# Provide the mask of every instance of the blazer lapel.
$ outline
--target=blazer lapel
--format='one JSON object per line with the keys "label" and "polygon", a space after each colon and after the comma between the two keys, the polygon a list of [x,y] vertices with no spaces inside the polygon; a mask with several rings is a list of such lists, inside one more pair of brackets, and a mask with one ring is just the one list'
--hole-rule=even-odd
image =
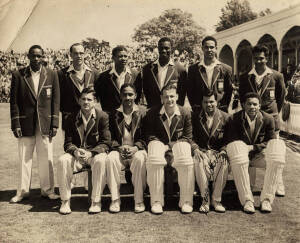
{"label": "blazer lapel", "polygon": [[218,78],[220,74],[220,69],[219,65],[216,65],[214,68],[214,69],[211,81],[211,88],[215,86],[214,85]]}
{"label": "blazer lapel", "polygon": [[29,66],[25,69],[24,78],[24,79],[30,91],[35,99],[37,99],[37,94],[35,93],[34,86],[30,71]]}
{"label": "blazer lapel", "polygon": [[212,126],[210,130],[211,130],[210,135],[210,137],[212,137],[216,131],[221,121],[220,118],[220,114],[218,110],[216,110],[215,114],[214,114]]}
{"label": "blazer lapel", "polygon": [[249,76],[248,74],[248,81],[251,87],[253,92],[257,93],[258,91],[256,83],[255,76],[254,74],[250,74]]}
{"label": "blazer lapel", "polygon": [[160,120],[162,124],[169,139],[170,142],[171,140],[170,131],[169,127],[165,124],[165,122],[167,119],[166,115],[164,112],[163,114],[159,114]]}
{"label": "blazer lapel", "polygon": [[117,76],[113,73],[109,74],[111,75],[111,79],[112,83],[114,86],[117,92],[120,94],[120,90],[117,84]]}
{"label": "blazer lapel", "polygon": [[85,88],[89,87],[89,85],[92,74],[89,70],[86,70],[84,76],[84,86]]}
{"label": "blazer lapel", "polygon": [[74,80],[73,75],[73,71],[69,72],[68,73],[69,77],[73,83],[75,87],[76,87],[79,92],[81,92],[81,90],[76,80]]}
{"label": "blazer lapel", "polygon": [[268,74],[263,78],[262,85],[262,86],[260,90],[260,95],[262,96],[269,84],[271,80],[271,76],[272,75]]}
{"label": "blazer lapel", "polygon": [[161,90],[160,85],[160,84],[157,78],[158,70],[158,65],[154,63],[152,63],[151,66],[151,72],[155,81],[156,81],[157,86],[159,89],[160,90]]}
{"label": "blazer lapel", "polygon": [[200,64],[198,71],[199,69],[200,76],[201,74],[202,79],[204,82],[207,88],[209,89],[208,80],[207,74],[205,68],[201,65]]}
{"label": "blazer lapel", "polygon": [[132,127],[131,131],[132,133],[132,137],[134,137],[136,131],[140,121],[140,116],[139,111],[135,111],[134,113],[133,111],[132,118]]}
{"label": "blazer lapel", "polygon": [[181,118],[181,116],[175,115],[172,119],[170,129],[170,139],[171,139],[174,133]]}
{"label": "blazer lapel", "polygon": [[258,135],[262,127],[263,123],[263,117],[261,113],[259,112],[257,115],[256,121],[255,123],[255,127],[253,135],[253,143],[255,143]]}
{"label": "blazer lapel", "polygon": [[122,113],[118,111],[116,113],[115,119],[116,125],[118,129],[120,136],[121,138],[123,135],[124,128],[123,130],[124,124],[124,117]]}
{"label": "blazer lapel", "polygon": [[206,121],[207,123],[207,120],[204,112],[203,109],[199,115],[200,124],[205,132],[207,136],[208,138],[210,134],[209,131],[208,127]]}
{"label": "blazer lapel", "polygon": [[45,83],[47,78],[47,74],[45,69],[43,66],[41,69],[39,84],[38,89],[38,93],[37,97],[39,97],[41,91],[43,86],[44,86]]}
{"label": "blazer lapel", "polygon": [[165,81],[164,82],[164,86],[166,86],[170,80],[175,70],[174,66],[172,65],[168,65],[168,69],[166,75]]}
{"label": "blazer lapel", "polygon": [[81,143],[82,146],[84,139],[84,129],[81,129],[81,128],[83,125],[82,116],[81,118],[80,113],[79,111],[76,117],[75,126],[79,135]]}
{"label": "blazer lapel", "polygon": [[132,81],[132,74],[131,74],[127,72],[126,71],[125,77],[124,84],[130,83],[134,83]]}
{"label": "blazer lapel", "polygon": [[252,143],[250,128],[249,124],[248,123],[244,113],[242,113],[242,123],[243,127],[248,139],[249,143]]}
{"label": "blazer lapel", "polygon": [[86,141],[86,139],[94,126],[96,122],[95,121],[95,117],[92,116],[87,124],[85,131],[86,131],[85,134],[84,141]]}

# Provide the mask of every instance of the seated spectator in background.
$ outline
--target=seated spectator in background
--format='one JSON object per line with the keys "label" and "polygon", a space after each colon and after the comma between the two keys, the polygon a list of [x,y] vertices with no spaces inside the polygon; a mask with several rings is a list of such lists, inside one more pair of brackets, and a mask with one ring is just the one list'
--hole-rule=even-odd
{"label": "seated spectator in background", "polygon": [[231,116],[225,129],[225,133],[224,137],[227,145],[226,149],[233,175],[239,198],[245,212],[248,213],[255,213],[254,200],[251,190],[248,170],[249,166],[260,168],[266,168],[263,188],[260,196],[261,208],[262,212],[272,212],[272,205],[275,195],[279,173],[283,169],[285,162],[285,154],[286,150],[285,143],[281,140],[276,138],[274,120],[272,116],[260,110],[261,104],[261,99],[258,93],[245,93],[241,101],[243,109]]}
{"label": "seated spectator in background", "polygon": [[299,64],[292,77],[290,83],[289,81],[288,89],[288,93],[286,99],[291,102],[294,103],[300,104],[300,64]]}
{"label": "seated spectator in background", "polygon": [[141,124],[142,118],[146,114],[146,110],[143,106],[139,107],[134,103],[136,98],[136,91],[133,84],[127,83],[122,85],[120,92],[122,104],[118,109],[110,114],[110,128],[112,139],[112,150],[109,154],[107,160],[107,181],[111,194],[112,201],[109,210],[114,213],[120,212],[120,180],[121,170],[129,168],[132,174],[132,181],[134,188],[134,199],[135,203],[134,212],[139,213],[145,211],[143,195],[146,185],[146,166],[145,164],[147,156],[145,149],[146,146],[144,141]]}
{"label": "seated spectator in background", "polygon": [[106,183],[106,167],[105,165],[111,137],[109,129],[109,119],[107,114],[95,108],[96,100],[95,93],[92,88],[84,88],[79,97],[80,110],[71,114],[66,120],[64,148],[66,153],[59,158],[58,167],[58,182],[62,203],[59,212],[62,214],[70,214],[71,212],[70,204],[71,192],[71,183],[74,171],[78,171],[87,165],[91,166],[92,174],[92,183],[93,187],[91,199],[92,201],[89,209],[89,213],[97,213],[101,212],[101,195]]}
{"label": "seated spectator in background", "polygon": [[285,72],[283,73],[284,77],[285,86],[288,87],[288,85],[293,75],[295,70],[294,65],[290,64],[288,64]]}
{"label": "seated spectator in background", "polygon": [[180,197],[179,206],[184,214],[193,212],[193,197],[195,181],[194,176],[194,163],[191,154],[191,148],[190,144],[192,137],[192,132],[191,115],[189,110],[176,104],[178,97],[176,85],[171,84],[164,87],[161,92],[161,99],[162,105],[151,108],[148,112],[145,119],[146,140],[148,144],[148,158],[146,163],[147,171],[147,182],[149,186],[151,201],[151,209],[152,213],[157,214],[163,213],[164,199],[164,166],[172,166],[177,170],[178,176],[178,182],[180,189]]}
{"label": "seated spectator in background", "polygon": [[[211,91],[203,94],[202,107],[201,111],[195,112],[192,114],[193,138],[192,149],[194,153],[195,172],[197,183],[201,192],[202,204],[199,211],[205,213],[209,213],[210,202],[211,204],[217,212],[225,212],[225,208],[222,206],[221,201],[222,192],[226,184],[228,171],[228,163],[223,136],[224,134],[224,128],[228,119],[228,114],[222,111],[217,108],[216,94]],[[212,202],[210,200],[209,181],[213,181]]]}

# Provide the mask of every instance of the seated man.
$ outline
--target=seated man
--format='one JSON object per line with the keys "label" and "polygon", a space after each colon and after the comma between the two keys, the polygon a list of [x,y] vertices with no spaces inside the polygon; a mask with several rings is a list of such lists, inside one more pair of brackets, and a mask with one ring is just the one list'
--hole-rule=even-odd
{"label": "seated man", "polygon": [[193,140],[192,149],[194,152],[194,159],[196,180],[200,190],[202,199],[202,204],[199,211],[205,213],[209,213],[210,199],[210,194],[208,184],[211,179],[213,181],[212,204],[216,212],[225,212],[225,208],[222,206],[221,201],[222,192],[226,184],[228,172],[228,163],[225,149],[223,136],[224,132],[224,128],[228,119],[228,115],[224,112],[218,109],[217,106],[216,96],[211,90],[203,94],[201,111],[193,113],[192,117],[193,133]]}
{"label": "seated man", "polygon": [[121,86],[120,90],[121,106],[115,111],[110,114],[110,127],[112,138],[112,150],[109,154],[107,160],[107,180],[108,186],[111,192],[112,201],[109,208],[110,212],[116,213],[120,211],[120,177],[121,171],[128,167],[132,173],[132,181],[134,188],[135,212],[138,213],[145,211],[145,207],[143,197],[143,193],[146,186],[146,167],[145,163],[147,155],[145,148],[145,144],[142,137],[141,120],[147,110],[141,106],[140,108],[133,102],[136,98],[136,91],[134,85],[129,83],[126,83]]}
{"label": "seated man", "polygon": [[94,89],[90,88],[84,88],[79,98],[80,111],[74,113],[68,117],[66,125],[65,136],[64,149],[66,153],[59,158],[58,167],[58,181],[62,204],[59,211],[62,214],[67,214],[71,213],[70,205],[71,191],[71,183],[74,171],[77,171],[86,165],[90,165],[92,170],[92,183],[93,187],[91,199],[92,199],[91,207],[89,209],[89,213],[97,213],[101,212],[101,207],[100,200],[106,181],[106,169],[105,165],[107,156],[106,153],[109,149],[111,137],[109,129],[109,120],[107,114],[95,108],[96,101]]}
{"label": "seated man", "polygon": [[193,196],[195,180],[194,177],[194,169],[193,160],[191,154],[191,148],[190,144],[192,137],[191,113],[187,109],[176,104],[178,97],[176,90],[176,85],[171,84],[164,87],[161,92],[162,106],[154,107],[147,113],[145,120],[146,140],[148,143],[148,158],[146,163],[147,173],[147,182],[149,186],[151,201],[151,209],[152,213],[157,214],[163,213],[164,197],[163,193],[164,179],[164,166],[168,163],[172,165],[178,172],[178,182],[180,189],[180,197],[179,206],[183,213],[191,213],[193,209]]}
{"label": "seated man", "polygon": [[225,129],[225,138],[227,145],[226,149],[240,201],[243,206],[246,213],[255,213],[253,196],[250,187],[249,175],[248,171],[249,165],[259,168],[266,168],[263,188],[260,196],[261,206],[261,211],[268,212],[272,211],[271,205],[274,199],[279,171],[283,169],[285,162],[285,155],[286,149],[285,144],[281,139],[276,139],[274,118],[270,115],[260,110],[261,100],[259,94],[250,92],[244,95],[242,101],[243,110],[236,113],[229,119],[228,125]]}

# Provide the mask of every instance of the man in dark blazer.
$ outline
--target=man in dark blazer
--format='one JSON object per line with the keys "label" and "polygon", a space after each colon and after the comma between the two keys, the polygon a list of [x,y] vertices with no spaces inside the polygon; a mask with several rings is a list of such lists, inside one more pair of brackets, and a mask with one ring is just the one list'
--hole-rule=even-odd
{"label": "man in dark blazer", "polygon": [[62,129],[65,130],[66,128],[65,123],[68,116],[72,113],[80,110],[79,99],[80,94],[84,88],[93,87],[96,79],[97,79],[98,73],[87,66],[84,62],[85,54],[85,50],[82,44],[78,43],[74,43],[70,48],[70,55],[72,59],[72,64],[69,66],[58,71],[58,74],[60,86],[61,101],[60,110],[62,114]]}
{"label": "man in dark blazer", "polygon": [[70,203],[71,193],[71,183],[74,171],[78,171],[87,164],[91,166],[92,172],[92,183],[93,187],[91,199],[92,201],[91,205],[89,209],[89,213],[97,213],[101,212],[101,195],[106,183],[106,167],[105,165],[111,139],[109,128],[109,119],[107,114],[95,108],[96,100],[95,93],[93,88],[85,88],[81,93],[79,100],[80,110],[71,114],[68,118],[66,122],[64,149],[66,153],[59,158],[58,167],[58,179],[59,187],[62,203],[59,212],[62,214],[67,214],[71,213]]}
{"label": "man in dark blazer", "polygon": [[271,205],[274,199],[277,182],[278,172],[284,167],[285,161],[285,145],[283,141],[276,138],[274,120],[272,116],[260,110],[261,102],[260,94],[252,92],[243,95],[242,102],[243,110],[236,113],[231,116],[225,128],[225,134],[226,148],[238,193],[240,201],[244,208],[244,211],[248,213],[255,213],[253,196],[250,187],[250,183],[248,169],[249,166],[266,168],[264,179],[264,184],[260,198],[261,206],[261,210],[265,212],[272,212]]}
{"label": "man in dark blazer", "polygon": [[55,199],[59,198],[54,192],[53,162],[52,139],[56,134],[59,124],[59,107],[60,103],[59,86],[57,75],[55,72],[42,66],[42,58],[44,54],[43,49],[38,45],[34,45],[29,50],[28,57],[30,61],[30,65],[17,71],[13,72],[12,77],[10,98],[11,128],[15,137],[18,138],[18,143],[20,166],[20,178],[18,178],[18,183],[17,194],[11,200],[12,203],[20,202],[23,198],[28,196],[29,192],[31,179],[32,161],[34,148],[36,147],[41,189],[41,194],[51,199]]}
{"label": "man in dark blazer", "polygon": [[[241,100],[245,94],[249,92],[254,92],[258,93],[261,98],[261,110],[272,115],[275,121],[275,131],[277,132],[277,136],[279,136],[280,123],[279,122],[279,115],[278,115],[281,110],[284,101],[285,93],[285,86],[283,78],[283,75],[267,66],[267,63],[269,55],[269,51],[267,47],[263,45],[258,45],[253,47],[252,51],[254,66],[250,72],[245,74],[240,77],[239,92]],[[278,185],[276,194],[280,196],[285,196],[285,190],[282,177],[282,173],[281,171],[278,180]],[[251,185],[254,186],[256,174],[254,169],[250,169],[251,177]]]}
{"label": "man in dark blazer", "polygon": [[210,201],[210,193],[208,185],[209,181],[213,181],[213,188],[211,204],[217,212],[225,212],[225,209],[221,203],[221,196],[227,180],[228,170],[228,163],[225,148],[224,137],[223,139],[224,132],[224,128],[228,119],[228,114],[222,111],[217,108],[217,95],[212,92],[214,91],[210,91],[203,94],[202,106],[202,110],[200,111],[193,112],[192,116],[193,134],[193,138],[192,149],[194,154],[195,170],[196,179],[201,192],[202,202],[199,211],[205,213],[209,213]]}
{"label": "man in dark blazer", "polygon": [[231,67],[221,62],[216,58],[217,52],[217,42],[215,38],[211,36],[206,36],[202,41],[202,47],[204,58],[201,62],[196,63],[190,66],[188,70],[188,75],[186,87],[187,87],[187,94],[189,102],[193,110],[201,109],[202,94],[208,91],[208,90],[212,90],[217,96],[218,108],[226,112],[228,111],[228,107],[231,100],[232,92],[233,89],[232,84],[232,71]]}
{"label": "man in dark blazer", "polygon": [[185,99],[186,93],[186,82],[187,74],[186,70],[183,65],[178,62],[174,63],[171,58],[172,46],[172,40],[166,37],[162,37],[158,42],[159,58],[155,61],[150,63],[144,66],[142,70],[139,74],[135,83],[137,90],[137,102],[141,103],[144,96],[148,108],[161,105],[161,101],[160,97],[161,91],[166,85],[171,84],[177,84],[178,101],[177,103],[183,107]]}
{"label": "man in dark blazer", "polygon": [[127,66],[128,54],[127,50],[125,46],[117,46],[112,50],[112,54],[113,64],[112,68],[102,73],[101,73],[99,77],[95,83],[95,89],[97,97],[101,104],[103,110],[108,113],[112,112],[118,108],[119,108],[121,104],[120,91],[121,86],[126,83],[134,83],[136,79],[137,74],[136,70],[132,69]]}
{"label": "man in dark blazer", "polygon": [[130,83],[124,83],[120,89],[121,95],[122,105],[116,110],[110,114],[110,129],[112,137],[111,151],[108,156],[107,163],[107,180],[108,186],[111,192],[111,197],[112,201],[109,210],[114,213],[120,212],[120,182],[121,170],[128,168],[132,174],[132,183],[134,187],[134,199],[135,203],[134,212],[139,213],[145,211],[143,195],[146,185],[146,157],[147,159],[146,146],[144,140],[144,134],[141,126],[142,120],[146,112],[146,108],[142,106],[138,106],[134,103],[136,98],[136,93],[135,86]]}
{"label": "man in dark blazer", "polygon": [[144,122],[146,139],[148,146],[148,159],[146,163],[147,171],[147,181],[150,189],[151,205],[151,211],[156,214],[160,214],[163,213],[164,198],[163,195],[164,171],[164,166],[166,165],[174,167],[178,173],[178,182],[180,189],[180,199],[179,206],[183,213],[191,213],[193,209],[193,196],[195,180],[194,177],[194,165],[191,153],[191,148],[190,144],[192,137],[192,128],[190,111],[183,107],[177,105],[178,95],[176,92],[178,86],[171,84],[164,87],[161,95],[162,105],[150,109],[147,114]]}

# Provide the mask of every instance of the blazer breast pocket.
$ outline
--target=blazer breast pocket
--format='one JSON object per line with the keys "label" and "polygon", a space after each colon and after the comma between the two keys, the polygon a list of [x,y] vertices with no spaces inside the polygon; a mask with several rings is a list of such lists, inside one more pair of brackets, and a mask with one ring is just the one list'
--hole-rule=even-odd
{"label": "blazer breast pocket", "polygon": [[271,100],[275,100],[275,87],[269,87],[271,88],[267,88],[266,93],[268,99]]}
{"label": "blazer breast pocket", "polygon": [[224,80],[220,78],[216,80],[218,81],[217,82],[216,85],[217,83],[217,88],[218,92],[222,93],[224,90]]}
{"label": "blazer breast pocket", "polygon": [[183,128],[179,128],[175,130],[175,135],[177,138],[178,140],[183,134]]}
{"label": "blazer breast pocket", "polygon": [[51,98],[52,94],[52,86],[44,86],[43,89],[43,91],[45,95],[47,98]]}

